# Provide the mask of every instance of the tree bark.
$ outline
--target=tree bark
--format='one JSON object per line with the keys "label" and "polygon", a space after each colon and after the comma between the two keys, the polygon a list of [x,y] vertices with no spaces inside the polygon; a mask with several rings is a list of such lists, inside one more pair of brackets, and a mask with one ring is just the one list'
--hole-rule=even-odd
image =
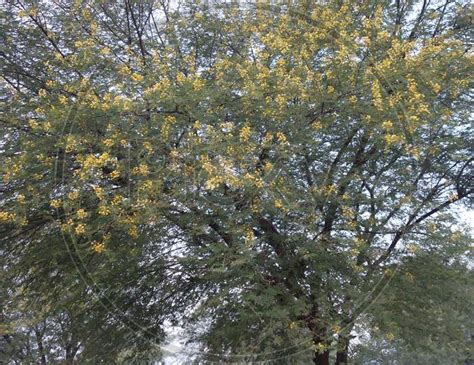
{"label": "tree bark", "polygon": [[313,360],[314,364],[317,365],[329,365],[329,351],[326,351],[322,352],[316,352],[314,357]]}
{"label": "tree bark", "polygon": [[336,356],[336,360],[335,365],[347,365],[348,363],[348,355],[346,350],[341,350],[337,352]]}
{"label": "tree bark", "polygon": [[329,353],[327,341],[326,337],[327,333],[327,329],[323,322],[320,318],[319,311],[317,304],[313,304],[311,311],[306,318],[306,322],[309,330],[313,333],[313,343],[315,347],[315,351],[313,361],[315,365],[329,365]]}
{"label": "tree bark", "polygon": [[348,362],[348,357],[349,339],[343,337],[338,340],[338,344],[336,356],[336,360],[335,365],[346,365]]}

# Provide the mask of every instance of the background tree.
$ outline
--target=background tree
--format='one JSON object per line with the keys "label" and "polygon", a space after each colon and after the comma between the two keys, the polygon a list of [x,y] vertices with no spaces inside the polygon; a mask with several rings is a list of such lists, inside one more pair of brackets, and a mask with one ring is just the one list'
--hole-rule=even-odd
{"label": "background tree", "polygon": [[[105,361],[119,361],[126,355],[149,354],[163,339],[163,322],[184,324],[202,349],[203,358],[230,361],[284,360],[307,361],[309,356],[316,364],[328,364],[332,353],[337,365],[346,362],[355,324],[394,279],[396,265],[409,265],[415,252],[429,252],[429,241],[420,238],[442,229],[451,205],[472,196],[472,132],[468,129],[472,64],[469,48],[470,4],[459,1],[433,2],[425,1],[303,2],[290,6],[225,7],[146,1],[107,2],[58,1],[50,2],[9,1],[2,6],[2,99],[6,102],[1,115],[3,174],[1,208],[2,252],[11,300],[40,303],[40,313],[69,318],[68,339],[74,334],[74,358],[97,359],[96,342],[115,349]],[[376,312],[369,318],[383,328],[385,318]],[[100,336],[94,339],[95,325],[104,323]],[[7,306],[6,318],[13,318],[15,307]],[[458,234],[448,229],[445,238]]]}
{"label": "background tree", "polygon": [[398,273],[367,315],[365,326],[371,327],[370,338],[365,339],[361,336],[359,344],[354,350],[357,354],[355,363],[368,363],[372,361],[385,364],[397,363],[402,364],[416,363],[423,364],[467,363],[467,359],[472,359],[472,328],[474,327],[472,309],[469,304],[472,300],[472,254],[470,250],[471,240],[459,233],[449,239],[439,231],[423,239],[425,250],[416,252],[405,258],[396,269]]}

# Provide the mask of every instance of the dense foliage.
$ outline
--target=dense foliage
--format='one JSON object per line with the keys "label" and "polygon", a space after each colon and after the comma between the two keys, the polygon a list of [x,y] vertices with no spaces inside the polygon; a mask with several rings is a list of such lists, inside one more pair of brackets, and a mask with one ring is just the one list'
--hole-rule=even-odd
{"label": "dense foliage", "polygon": [[[70,0],[34,1],[8,0],[2,6],[2,99],[0,151],[2,162],[0,225],[2,263],[2,354],[9,362],[118,362],[159,357],[168,326],[181,325],[200,349],[195,356],[203,361],[250,361],[346,363],[354,337],[366,332],[375,344],[408,352],[439,350],[454,364],[467,358],[464,332],[473,329],[467,305],[472,281],[468,233],[456,224],[452,206],[472,202],[472,131],[469,127],[473,62],[469,46],[473,7],[464,1],[303,1],[290,5],[206,5],[168,3],[149,0],[115,2]],[[361,349],[359,340],[353,355],[370,360],[370,349]]]}

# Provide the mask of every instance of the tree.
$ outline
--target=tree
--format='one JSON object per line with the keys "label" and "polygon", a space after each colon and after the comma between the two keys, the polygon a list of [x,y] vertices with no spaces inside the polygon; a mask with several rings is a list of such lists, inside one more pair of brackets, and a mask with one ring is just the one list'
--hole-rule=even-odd
{"label": "tree", "polygon": [[[74,319],[84,306],[99,318],[103,307],[110,311],[110,331],[124,330],[112,347],[125,343],[146,352],[162,342],[164,321],[202,327],[190,334],[202,347],[203,357],[224,360],[265,360],[293,356],[311,357],[315,364],[328,364],[332,352],[338,365],[346,362],[354,324],[392,281],[392,267],[405,261],[408,246],[427,251],[423,237],[441,228],[452,205],[472,198],[472,132],[468,129],[472,60],[467,47],[471,7],[467,2],[359,1],[300,2],[290,6],[215,6],[146,1],[110,3],[60,0],[53,2],[10,1],[3,5],[2,90],[5,107],[1,115],[3,174],[1,210],[4,268],[12,273],[9,283],[22,289],[23,296],[44,301],[56,311],[64,300],[70,304]],[[90,321],[81,324],[79,337],[89,338]],[[74,358],[87,354],[88,346],[80,345]],[[129,339],[125,328],[136,334]]]}
{"label": "tree", "polygon": [[472,342],[470,335],[474,326],[472,309],[469,305],[472,301],[473,272],[470,266],[472,259],[469,237],[458,234],[449,238],[438,232],[423,240],[426,250],[414,252],[397,267],[398,273],[365,318],[365,327],[371,328],[369,339],[361,340],[354,351],[357,355],[355,362],[363,364],[373,362],[386,364],[465,364],[472,356]]}

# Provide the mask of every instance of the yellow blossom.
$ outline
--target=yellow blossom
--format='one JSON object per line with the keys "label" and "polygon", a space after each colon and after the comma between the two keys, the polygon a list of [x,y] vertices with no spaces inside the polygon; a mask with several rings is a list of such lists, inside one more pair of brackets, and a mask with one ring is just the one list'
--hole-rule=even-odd
{"label": "yellow blossom", "polygon": [[0,213],[0,222],[2,222],[4,223],[12,220],[14,217],[11,213],[2,211]]}
{"label": "yellow blossom", "polygon": [[203,88],[204,84],[203,80],[199,79],[195,79],[192,84],[193,88],[195,91],[199,91]]}
{"label": "yellow blossom", "polygon": [[19,204],[24,204],[25,202],[26,197],[22,194],[19,194],[16,199]]}
{"label": "yellow blossom", "polygon": [[276,136],[279,142],[283,144],[287,143],[287,139],[284,133],[280,132],[277,132]]}
{"label": "yellow blossom", "polygon": [[182,83],[186,80],[186,76],[181,72],[179,72],[176,76],[176,78],[177,82],[181,84]]}
{"label": "yellow blossom", "polygon": [[105,251],[105,245],[104,243],[100,243],[95,241],[93,241],[91,245],[91,249],[95,252],[97,253],[101,253]]}
{"label": "yellow blossom", "polygon": [[136,226],[131,226],[133,227],[129,228],[128,233],[132,238],[137,238],[138,236],[138,230]]}
{"label": "yellow blossom", "polygon": [[83,209],[79,209],[76,213],[78,218],[81,219],[83,219],[87,217],[88,215],[88,213]]}
{"label": "yellow blossom", "polygon": [[94,186],[93,188],[94,192],[99,199],[103,199],[104,194],[103,189],[103,188],[98,186]]}
{"label": "yellow blossom", "polygon": [[379,82],[376,78],[373,82],[372,87],[372,96],[373,102],[375,106],[378,110],[383,110],[383,105],[381,87]]}
{"label": "yellow blossom", "polygon": [[35,129],[37,129],[39,126],[38,122],[32,119],[31,118],[28,122],[30,128]]}
{"label": "yellow blossom", "polygon": [[68,198],[73,201],[78,199],[79,196],[79,192],[77,191],[73,191],[69,193],[68,194]]}
{"label": "yellow blossom", "polygon": [[145,176],[149,174],[149,171],[148,166],[142,163],[138,166],[134,168],[133,169],[132,171],[134,174],[141,175]]}
{"label": "yellow blossom", "polygon": [[114,141],[111,139],[105,139],[103,142],[103,143],[105,146],[110,148],[111,147],[114,145]]}
{"label": "yellow blossom", "polygon": [[111,211],[110,208],[104,205],[100,205],[98,209],[98,214],[102,216],[106,216],[110,214]]}
{"label": "yellow blossom", "polygon": [[137,81],[135,82],[139,82],[143,81],[144,77],[141,75],[137,73],[133,73],[131,76],[132,80]]}
{"label": "yellow blossom", "polygon": [[61,204],[60,200],[56,199],[52,199],[50,202],[51,207],[58,209],[61,205]]}
{"label": "yellow blossom", "polygon": [[109,176],[113,179],[116,179],[120,177],[120,172],[116,170],[115,170],[111,172]]}
{"label": "yellow blossom", "polygon": [[386,340],[393,341],[395,339],[395,335],[392,333],[390,332],[388,333],[384,336],[388,339]]}
{"label": "yellow blossom", "polygon": [[432,89],[435,94],[439,94],[440,93],[442,88],[441,88],[440,84],[436,83],[432,84]]}
{"label": "yellow blossom", "polygon": [[81,223],[82,224],[78,224],[75,229],[75,233],[78,235],[83,235],[85,232],[85,225]]}
{"label": "yellow blossom", "polygon": [[148,142],[144,142],[143,145],[143,146],[148,152],[152,152],[153,150],[153,148],[150,142],[146,141]]}
{"label": "yellow blossom", "polygon": [[218,177],[213,177],[208,180],[207,180],[205,184],[205,188],[208,190],[213,190],[217,188],[221,183],[221,179]]}
{"label": "yellow blossom", "polygon": [[110,48],[106,47],[105,47],[101,49],[100,54],[105,56],[110,54],[111,50],[110,52]]}
{"label": "yellow blossom", "polygon": [[324,344],[320,343],[314,343],[313,345],[313,349],[318,353],[322,353],[327,350],[328,346]]}
{"label": "yellow blossom", "polygon": [[389,147],[401,141],[401,137],[398,135],[392,134],[388,134],[390,135],[386,135],[384,138],[385,141]]}
{"label": "yellow blossom", "polygon": [[245,126],[241,129],[240,134],[240,138],[241,142],[247,142],[249,140],[251,133],[251,128],[249,126]]}
{"label": "yellow blossom", "polygon": [[389,120],[387,120],[382,123],[382,128],[386,130],[394,128],[393,127],[393,123]]}
{"label": "yellow blossom", "polygon": [[290,322],[288,327],[289,327],[290,330],[294,330],[298,328],[299,327],[297,322]]}
{"label": "yellow blossom", "polygon": [[247,244],[251,243],[254,239],[255,238],[254,235],[253,231],[251,227],[247,227],[245,231],[245,243]]}

